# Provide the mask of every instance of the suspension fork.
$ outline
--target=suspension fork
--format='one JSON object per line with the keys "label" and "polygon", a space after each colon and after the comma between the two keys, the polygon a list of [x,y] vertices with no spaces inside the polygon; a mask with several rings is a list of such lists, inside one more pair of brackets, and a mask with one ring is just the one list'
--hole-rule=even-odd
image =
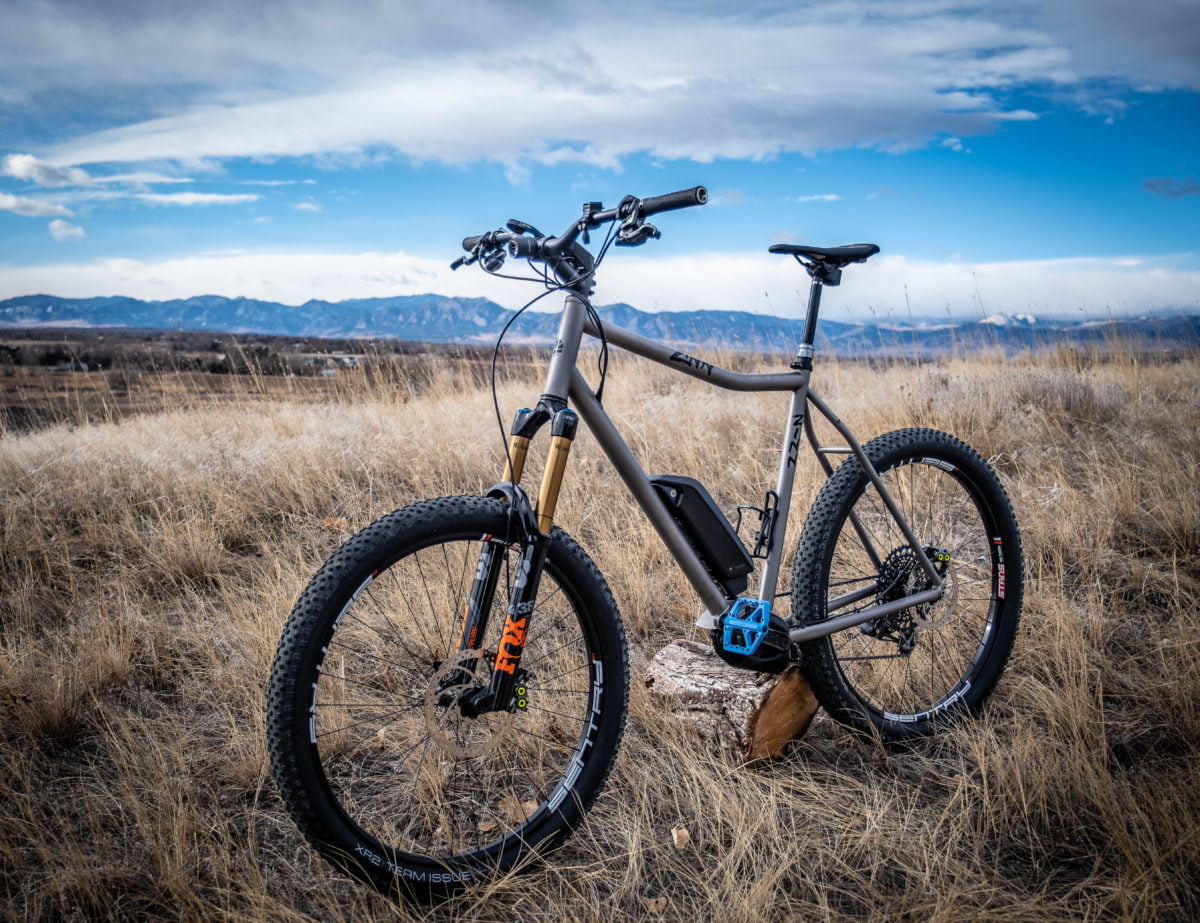
{"label": "suspension fork", "polygon": [[[552,409],[552,403],[543,397],[535,410],[519,410],[512,425],[504,481],[492,488],[488,495],[507,499],[510,505],[510,527],[515,534],[485,541],[476,571],[460,637],[459,650],[474,649],[483,635],[502,569],[507,566],[506,551],[511,543],[520,548],[515,564],[516,575],[488,687],[465,694],[458,704],[465,715],[472,716],[488,711],[512,709],[518,698],[517,691],[525,678],[520,663],[545,563],[550,548],[553,519],[570,450],[578,427],[578,416],[565,406]],[[551,446],[535,506],[519,485],[534,434],[547,422],[551,423]]]}

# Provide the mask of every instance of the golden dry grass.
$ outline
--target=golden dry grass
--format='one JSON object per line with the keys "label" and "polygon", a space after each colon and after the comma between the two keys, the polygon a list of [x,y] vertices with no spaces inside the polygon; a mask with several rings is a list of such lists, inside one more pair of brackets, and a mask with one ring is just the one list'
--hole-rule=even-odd
{"label": "golden dry grass", "polygon": [[[589,438],[578,442],[558,516],[604,570],[621,607],[632,646],[633,692],[624,749],[589,824],[542,867],[477,888],[434,909],[392,904],[335,874],[308,851],[282,810],[265,769],[262,691],[282,622],[308,577],[351,528],[422,496],[481,491],[499,477],[499,435],[476,371],[447,360],[415,388],[364,382],[319,405],[260,389],[255,398],[0,438],[0,919],[384,919],[777,919],[820,918],[1192,920],[1200,914],[1200,640],[1200,357],[1168,362],[1122,353],[1103,359],[1066,350],[1058,355],[970,357],[931,364],[822,363],[815,384],[863,439],[905,425],[931,425],[960,435],[993,461],[1011,493],[1024,533],[1028,573],[1024,622],[1010,667],[983,719],[907,754],[882,753],[853,739],[822,716],[782,760],[746,768],[707,750],[648,705],[639,681],[646,659],[671,638],[691,635],[697,603],[654,535],[639,521]],[[729,395],[617,356],[605,400],[647,469],[700,476],[724,508],[757,501],[774,477],[782,398]],[[537,392],[536,374],[521,360],[500,389],[505,416]],[[795,498],[801,513],[821,482],[811,461]],[[691,833],[683,850],[671,842],[676,827]]]}

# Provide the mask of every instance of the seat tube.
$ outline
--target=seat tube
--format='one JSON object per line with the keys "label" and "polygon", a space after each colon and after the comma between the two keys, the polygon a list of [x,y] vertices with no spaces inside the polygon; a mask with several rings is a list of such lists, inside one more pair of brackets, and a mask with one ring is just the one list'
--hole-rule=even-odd
{"label": "seat tube", "polygon": [[808,376],[805,372],[803,385],[794,392],[791,399],[787,426],[782,450],[776,487],[777,503],[775,520],[770,525],[770,544],[761,574],[760,597],[773,603],[777,595],[778,578],[790,509],[793,488],[804,424],[808,387]]}

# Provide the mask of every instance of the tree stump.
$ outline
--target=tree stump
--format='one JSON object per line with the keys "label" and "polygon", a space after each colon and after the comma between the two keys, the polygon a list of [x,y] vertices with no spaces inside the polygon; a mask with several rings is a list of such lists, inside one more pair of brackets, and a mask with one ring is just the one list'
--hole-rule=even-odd
{"label": "tree stump", "polygon": [[697,731],[702,738],[749,760],[778,755],[789,741],[802,735],[807,729],[819,706],[798,666],[792,665],[779,675],[756,673],[732,667],[718,657],[709,645],[679,639],[657,653],[646,673],[645,682],[652,700],[664,706],[674,715]]}

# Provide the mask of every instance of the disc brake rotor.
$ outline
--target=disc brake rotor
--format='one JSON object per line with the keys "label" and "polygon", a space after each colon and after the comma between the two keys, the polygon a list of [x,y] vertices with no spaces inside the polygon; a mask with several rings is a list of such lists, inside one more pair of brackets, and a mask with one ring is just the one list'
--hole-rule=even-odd
{"label": "disc brake rotor", "polygon": [[[958,586],[956,574],[950,567],[952,560],[950,552],[937,548],[926,546],[925,551],[930,556],[943,582],[943,596],[935,602],[916,607],[917,617],[915,624],[918,630],[928,631],[944,625],[957,610]],[[921,588],[930,586],[929,579],[922,577]],[[931,618],[936,608],[941,613],[939,617]]]}
{"label": "disc brake rotor", "polygon": [[[947,571],[943,576],[944,595],[936,602],[918,607],[918,616],[915,623],[918,630],[928,631],[946,624],[957,610],[958,588],[957,578],[952,571]],[[935,614],[935,610],[940,611],[941,615],[935,618],[930,617]]]}
{"label": "disc brake rotor", "polygon": [[[895,632],[901,640],[907,638],[910,651],[914,640],[911,636],[913,630],[929,631],[944,625],[956,611],[958,588],[956,577],[949,567],[951,563],[949,553],[927,545],[924,553],[931,555],[936,567],[944,582],[944,594],[938,601],[914,606],[910,609],[880,619],[870,628],[873,636],[880,637]],[[880,592],[877,598],[878,603],[892,602],[928,589],[932,586],[911,547],[901,546],[892,550],[881,566],[879,577]],[[935,610],[940,614],[934,617]]]}
{"label": "disc brake rotor", "polygon": [[465,717],[458,706],[458,699],[462,694],[479,688],[486,683],[490,673],[489,666],[494,654],[487,651],[471,649],[453,653],[444,660],[427,683],[424,700],[424,716],[429,737],[447,757],[476,757],[496,749],[511,725],[514,714],[508,711],[490,711],[473,718]]}

